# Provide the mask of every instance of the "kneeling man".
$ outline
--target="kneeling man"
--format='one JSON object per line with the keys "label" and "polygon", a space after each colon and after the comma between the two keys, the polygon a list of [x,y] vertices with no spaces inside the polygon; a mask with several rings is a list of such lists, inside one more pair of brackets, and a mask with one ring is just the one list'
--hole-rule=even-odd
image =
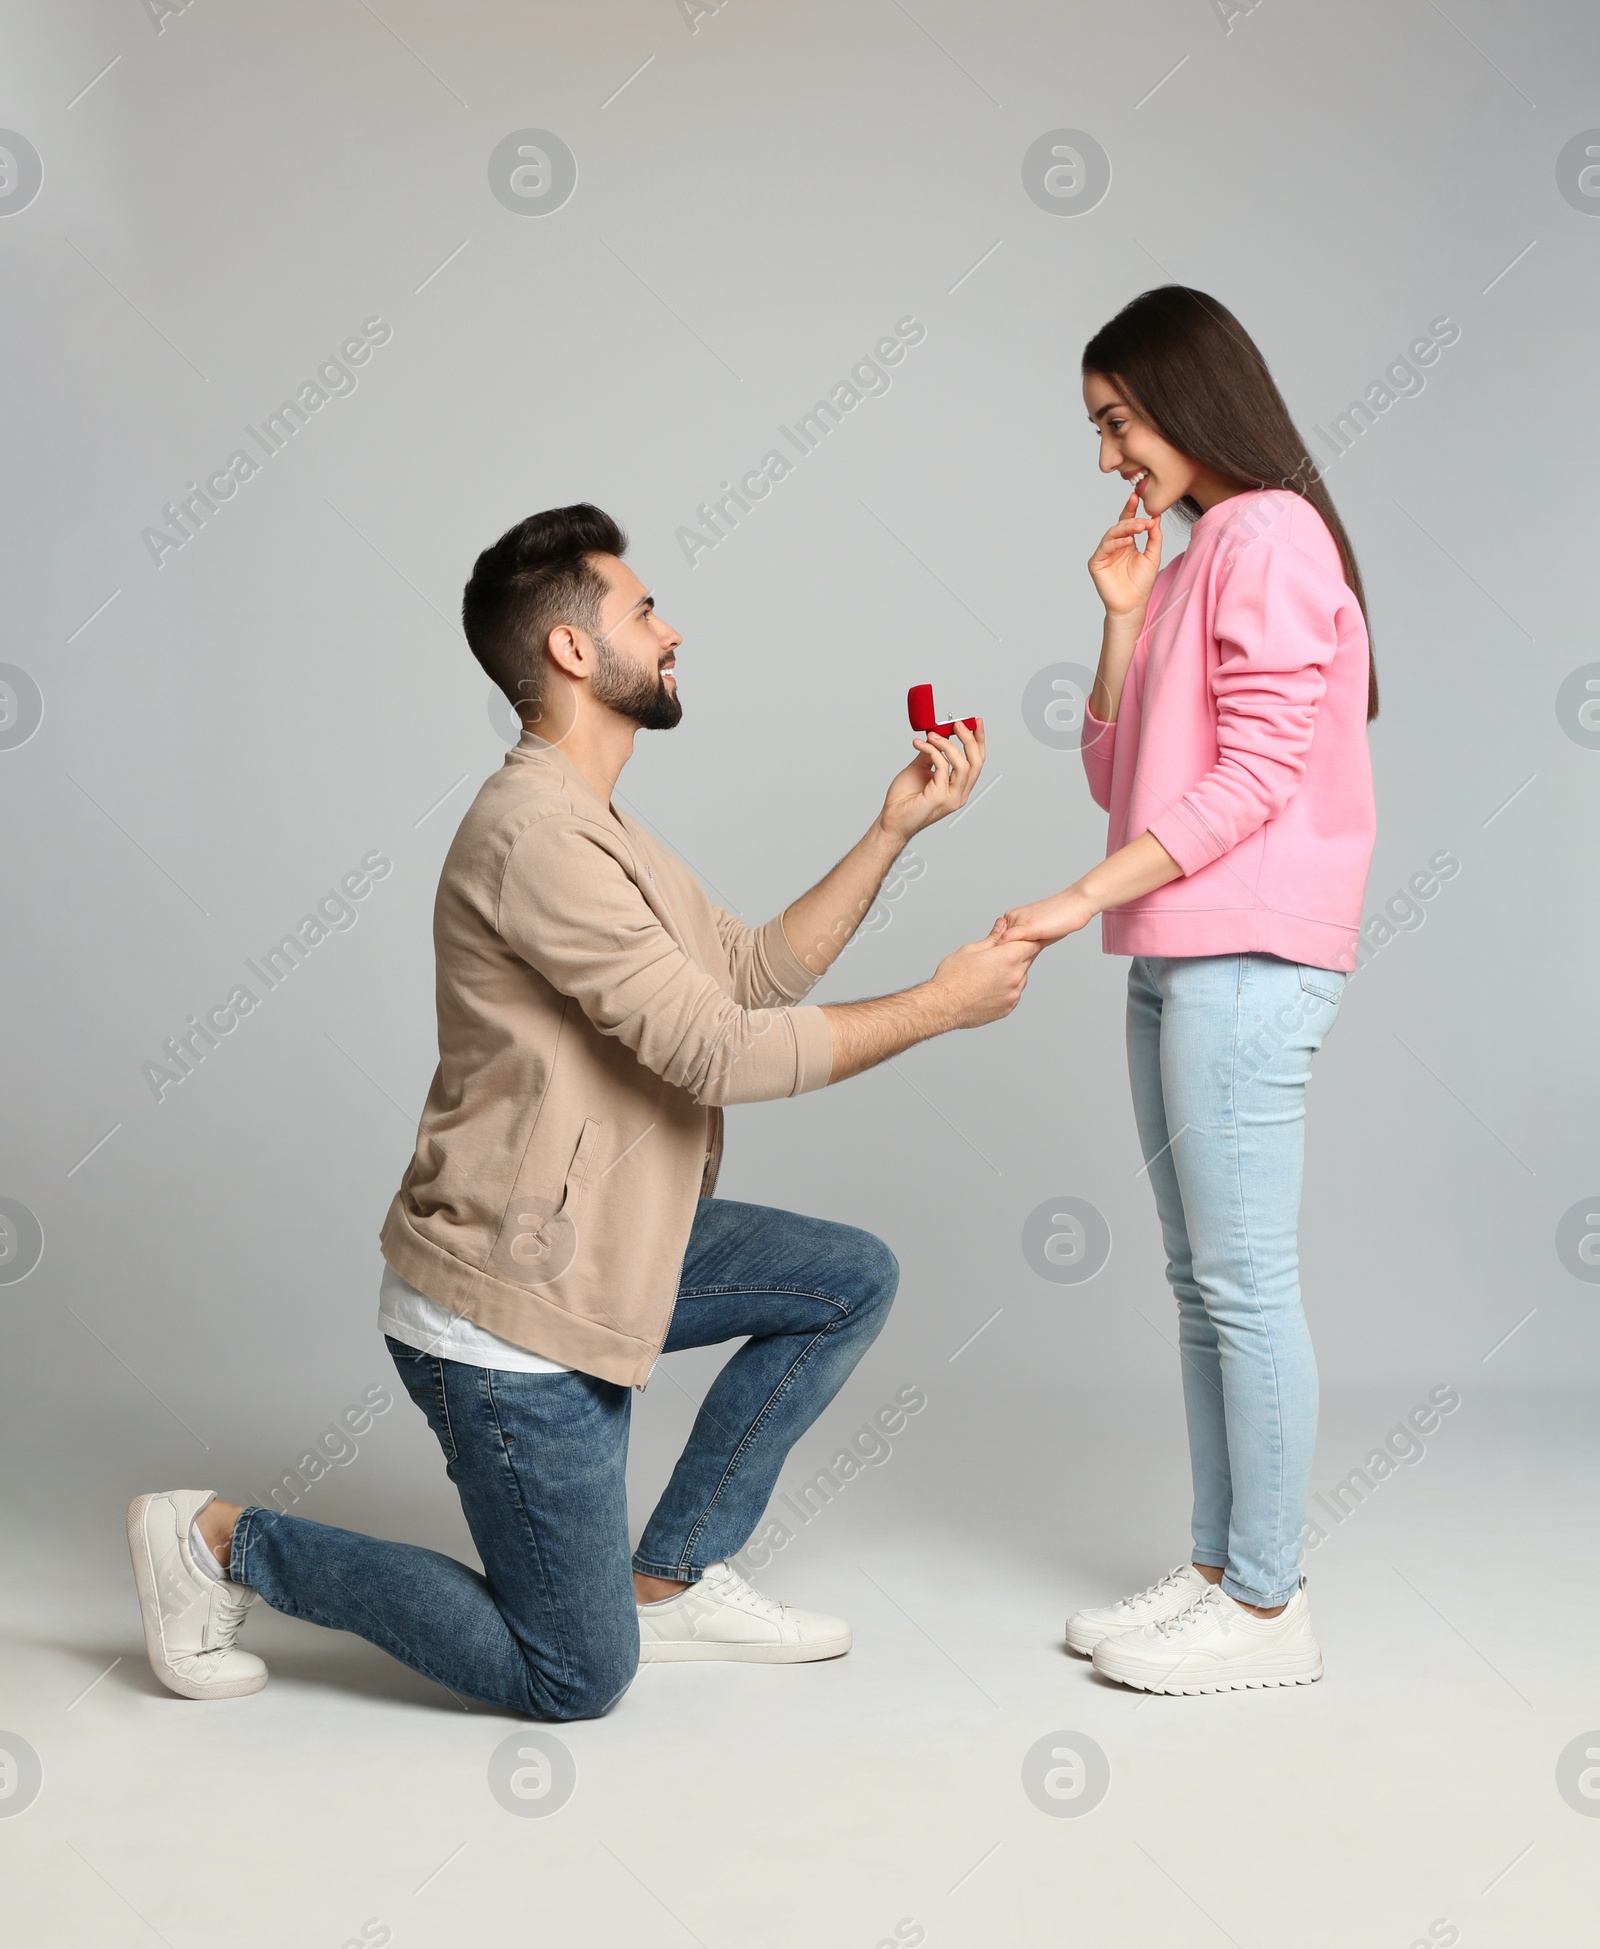
{"label": "kneeling man", "polygon": [[[892,862],[916,832],[966,804],[984,759],[983,729],[921,739],[863,840],[815,887],[756,930],[712,904],[694,876],[612,798],[639,729],[677,725],[676,634],[623,558],[627,540],[609,516],[584,503],[528,517],[479,557],[463,598],[464,633],[480,663],[518,709],[525,731],[465,815],[442,870],[435,911],[439,1059],[410,1164],[383,1228],[379,1323],[405,1387],[437,1436],[484,1568],[482,1574],[442,1554],[183,1489],[137,1497],[127,1524],[150,1659],[163,1683],[187,1697],[233,1697],[262,1687],[267,1668],[236,1641],[250,1603],[359,1635],[458,1693],[542,1720],[603,1714],[626,1690],[641,1659],[817,1660],[849,1650],[848,1625],[765,1598],[730,1563],[759,1522],[788,1451],[832,1399],[883,1325],[899,1276],[891,1250],[860,1229],[713,1197],[725,1105],[791,1096],[851,1077],[926,1038],[1009,1014],[1037,948],[991,937],[956,950],[918,987],[849,1005],[799,1005],[866,915]],[[624,1477],[631,1401],[664,1350],[742,1341],[713,1384],[631,1561]]]}

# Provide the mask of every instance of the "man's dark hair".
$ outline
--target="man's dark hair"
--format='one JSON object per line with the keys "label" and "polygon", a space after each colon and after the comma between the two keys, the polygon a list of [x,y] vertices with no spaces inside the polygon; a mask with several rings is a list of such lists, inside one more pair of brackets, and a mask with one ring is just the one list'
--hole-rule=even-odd
{"label": "man's dark hair", "polygon": [[550,631],[563,622],[597,635],[607,584],[589,557],[599,554],[621,557],[629,546],[625,533],[611,517],[592,504],[582,503],[533,514],[510,529],[479,555],[463,594],[462,621],[467,641],[478,661],[515,707],[538,709],[542,694],[545,645]]}

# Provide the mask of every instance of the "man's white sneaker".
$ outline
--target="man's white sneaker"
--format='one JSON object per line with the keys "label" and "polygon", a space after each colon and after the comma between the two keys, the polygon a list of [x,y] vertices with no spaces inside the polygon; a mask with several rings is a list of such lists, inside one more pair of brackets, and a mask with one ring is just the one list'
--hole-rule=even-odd
{"label": "man's white sneaker", "polygon": [[1148,1691],[1184,1695],[1313,1683],[1323,1675],[1323,1660],[1311,1623],[1303,1582],[1278,1616],[1261,1619],[1213,1586],[1177,1616],[1103,1639],[1092,1653],[1095,1671],[1120,1683]]}
{"label": "man's white sneaker", "polygon": [[842,1619],[792,1608],[757,1592],[726,1560],[709,1565],[700,1579],[673,1597],[638,1608],[641,1663],[702,1660],[725,1660],[776,1664],[827,1659],[849,1652],[853,1638],[849,1627]]}
{"label": "man's white sneaker", "polygon": [[1145,1590],[1105,1607],[1083,1609],[1071,1615],[1066,1622],[1065,1641],[1068,1649],[1088,1657],[1105,1637],[1173,1617],[1191,1604],[1210,1587],[1190,1563],[1185,1563],[1171,1570]]}
{"label": "man's white sneaker", "polygon": [[157,1678],[172,1691],[188,1698],[232,1698],[259,1691],[267,1681],[267,1668],[261,1659],[237,1646],[235,1641],[247,1610],[257,1597],[252,1589],[207,1575],[195,1562],[190,1545],[190,1524],[214,1497],[212,1491],[182,1490],[138,1496],[128,1507],[126,1527],[149,1659]]}

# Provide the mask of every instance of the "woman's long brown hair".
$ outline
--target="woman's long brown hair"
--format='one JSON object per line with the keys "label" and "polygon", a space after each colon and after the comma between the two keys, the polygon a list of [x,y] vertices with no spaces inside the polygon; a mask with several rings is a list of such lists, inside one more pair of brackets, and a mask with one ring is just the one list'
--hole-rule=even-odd
{"label": "woman's long brown hair", "polygon": [[[1083,349],[1082,368],[1117,384],[1158,434],[1183,454],[1244,487],[1275,487],[1301,494],[1321,516],[1337,545],[1345,580],[1367,617],[1363,586],[1351,543],[1322,479],[1258,348],[1232,313],[1215,299],[1191,287],[1167,285],[1142,292],[1100,329]],[[1369,643],[1368,721],[1378,714],[1378,685]],[[1177,507],[1190,520],[1203,512],[1197,502],[1186,496]]]}

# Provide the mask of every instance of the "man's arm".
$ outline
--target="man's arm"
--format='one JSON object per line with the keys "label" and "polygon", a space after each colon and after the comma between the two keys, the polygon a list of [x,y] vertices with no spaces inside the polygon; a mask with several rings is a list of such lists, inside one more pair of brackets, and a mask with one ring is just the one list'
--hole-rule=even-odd
{"label": "man's arm", "polygon": [[984,738],[981,718],[975,731],[960,723],[950,740],[934,734],[914,740],[920,754],[891,782],[883,808],[865,835],[821,881],[784,911],[781,924],[789,943],[810,973],[820,977],[837,959],[872,906],[888,872],[915,833],[966,804],[984,762]]}
{"label": "man's arm", "polygon": [[934,1034],[996,1020],[1015,1006],[1038,945],[991,936],[948,955],[928,981],[891,998],[845,1005],[744,1008],[670,936],[641,894],[621,835],[597,822],[557,812],[531,823],[513,843],[497,881],[494,924],[503,940],[562,995],[575,999],[595,1029],[620,1041],[648,1068],[701,1104],[718,1106],[791,1096],[851,1076]]}
{"label": "man's arm", "polygon": [[862,1072],[931,1037],[956,1029],[978,1026],[1005,1017],[1014,1009],[1025,985],[1029,967],[1042,948],[1038,942],[1004,940],[998,933],[961,947],[942,961],[929,981],[891,996],[852,1003],[821,1005],[833,1037],[833,1062],[828,1081],[833,1084]]}
{"label": "man's arm", "polygon": [[876,820],[867,833],[819,883],[784,910],[782,917],[784,934],[809,973],[820,978],[837,958],[871,908],[888,873],[904,845]]}
{"label": "man's arm", "polygon": [[574,1000],[597,1032],[614,1037],[647,1068],[700,1104],[717,1105],[770,1100],[824,1086],[831,1066],[832,1038],[817,1008],[741,1007],[712,973],[691,958],[647,903],[637,883],[631,848],[618,828],[559,809],[530,822],[513,841],[494,888],[493,925],[504,941],[561,996]]}

